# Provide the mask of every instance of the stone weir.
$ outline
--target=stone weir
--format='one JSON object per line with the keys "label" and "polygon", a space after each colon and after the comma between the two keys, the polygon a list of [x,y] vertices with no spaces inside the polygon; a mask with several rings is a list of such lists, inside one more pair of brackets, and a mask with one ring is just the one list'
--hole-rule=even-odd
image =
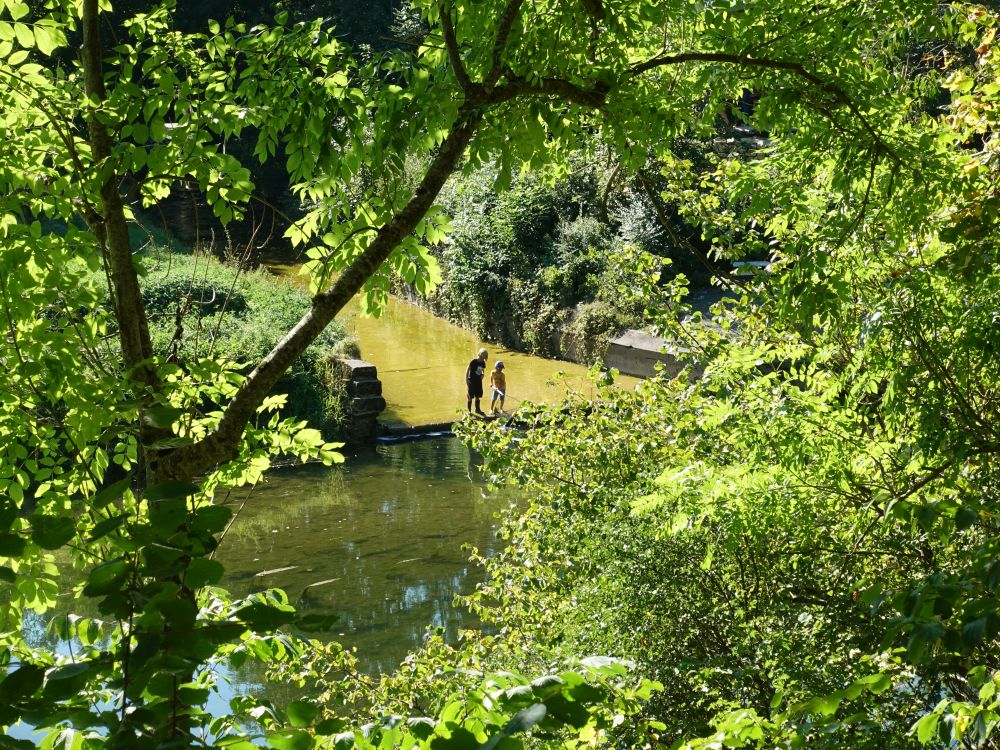
{"label": "stone weir", "polygon": [[345,416],[344,439],[350,443],[354,443],[371,441],[378,433],[379,426],[378,417],[387,405],[382,395],[382,384],[378,378],[376,366],[363,360],[351,359],[340,360],[341,373],[345,383],[345,395],[344,406]]}
{"label": "stone weir", "polygon": [[345,416],[342,439],[353,444],[376,441],[381,442],[395,442],[422,438],[453,437],[452,421],[421,425],[387,424],[379,422],[378,417],[387,406],[382,393],[382,384],[378,377],[376,366],[369,362],[357,359],[339,359],[340,373],[345,395],[343,402]]}

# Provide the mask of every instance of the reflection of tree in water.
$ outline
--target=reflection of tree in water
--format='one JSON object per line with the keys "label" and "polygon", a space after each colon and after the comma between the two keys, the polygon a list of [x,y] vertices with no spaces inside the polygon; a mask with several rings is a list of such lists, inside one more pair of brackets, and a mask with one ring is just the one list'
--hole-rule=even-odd
{"label": "reflection of tree in water", "polygon": [[469,563],[464,545],[473,545],[486,555],[496,549],[495,513],[510,500],[501,495],[488,495],[481,481],[468,481],[477,459],[456,439],[393,444],[353,457],[345,467],[330,469],[311,467],[273,473],[268,483],[253,493],[217,555],[228,571],[225,583],[237,596],[271,587],[282,587],[299,609],[338,616],[338,622],[327,636],[361,648],[364,666],[370,669],[392,666],[421,641],[428,626],[442,626],[453,637],[459,627],[473,627],[476,623],[451,606],[456,593],[470,593],[485,573]]}
{"label": "reflection of tree in water", "polygon": [[[446,638],[454,643],[459,629],[478,627],[478,620],[452,604],[457,593],[470,593],[485,573],[468,562],[467,543],[490,555],[497,546],[494,514],[512,498],[485,494],[479,468],[482,459],[455,439],[396,444],[362,452],[342,468],[310,466],[273,472],[250,497],[219,550],[218,557],[228,570],[223,585],[237,597],[270,588],[284,588],[299,612],[334,615],[337,619],[332,630],[319,636],[357,647],[362,668],[371,672],[391,670],[422,641],[428,628],[442,627]],[[265,683],[261,666],[250,663],[229,674],[232,686],[220,686],[219,710],[232,695],[264,692],[279,704],[301,696],[293,688]],[[46,630],[49,618],[28,613],[23,624],[33,643],[66,652],[69,647]],[[75,613],[88,618],[103,619],[93,599],[78,600],[63,599],[64,608],[53,614]],[[235,510],[247,496],[246,489],[228,497]],[[67,581],[63,589],[71,589],[76,579]]]}

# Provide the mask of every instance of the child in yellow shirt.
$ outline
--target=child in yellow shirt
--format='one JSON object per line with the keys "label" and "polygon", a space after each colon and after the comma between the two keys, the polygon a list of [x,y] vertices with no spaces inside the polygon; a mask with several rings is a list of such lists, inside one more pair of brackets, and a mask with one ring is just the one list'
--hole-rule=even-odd
{"label": "child in yellow shirt", "polygon": [[499,413],[502,413],[504,403],[506,387],[506,380],[504,372],[504,365],[502,361],[497,361],[494,370],[491,372],[490,383],[492,390],[491,414],[496,416],[499,411],[495,408],[498,400],[500,406]]}

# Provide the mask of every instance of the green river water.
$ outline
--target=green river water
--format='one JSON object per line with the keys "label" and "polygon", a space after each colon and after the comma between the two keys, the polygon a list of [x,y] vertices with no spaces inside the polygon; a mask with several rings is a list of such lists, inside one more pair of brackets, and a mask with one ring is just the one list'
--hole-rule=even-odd
{"label": "green river water", "polygon": [[[504,361],[508,387],[505,410],[517,408],[523,401],[547,403],[559,400],[569,388],[587,395],[595,395],[596,389],[588,377],[586,367],[573,363],[546,359],[508,350],[480,340],[471,332],[453,325],[416,306],[396,298],[391,297],[383,315],[376,319],[362,317],[356,299],[337,318],[360,340],[361,358],[376,365],[388,406],[379,419],[385,423],[430,424],[453,420],[465,410],[465,368],[482,346],[490,352],[487,366],[491,369],[498,359]],[[632,387],[639,379],[620,375],[618,382],[623,387]],[[488,374],[484,381],[485,401],[483,408],[487,409],[490,398]]]}
{"label": "green river water", "polygon": [[458,628],[476,625],[463,610],[451,606],[456,593],[470,593],[482,578],[483,570],[468,563],[468,544],[488,554],[496,549],[496,513],[515,499],[511,492],[488,493],[477,466],[478,457],[457,440],[444,438],[382,445],[349,456],[343,467],[310,466],[276,471],[250,495],[216,555],[228,570],[224,585],[238,595],[273,587],[283,588],[299,610],[337,616],[337,625],[327,636],[357,649],[363,667],[370,672],[392,670],[421,639],[428,626],[443,627],[452,638]]}

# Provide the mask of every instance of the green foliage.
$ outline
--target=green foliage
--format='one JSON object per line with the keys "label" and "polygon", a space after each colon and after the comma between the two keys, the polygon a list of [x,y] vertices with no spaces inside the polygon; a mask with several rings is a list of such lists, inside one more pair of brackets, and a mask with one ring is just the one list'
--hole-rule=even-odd
{"label": "green foliage", "polygon": [[[410,656],[395,675],[357,676],[356,656],[334,644],[311,643],[305,669],[279,664],[272,678],[322,686],[317,703],[328,707],[344,705],[356,715],[374,717],[361,731],[352,734],[358,748],[393,747],[474,747],[481,748],[539,746],[573,747],[618,743],[627,737],[660,731],[663,725],[642,714],[642,705],[663,687],[659,683],[632,676],[633,665],[616,658],[597,656],[554,664],[534,680],[513,672],[492,673],[482,662],[496,644],[494,639],[466,631],[467,645],[458,650],[445,644],[439,634],[431,635],[418,653]],[[346,724],[332,717],[328,711],[312,716],[316,725],[340,732]],[[412,716],[415,706],[432,716]],[[341,734],[343,740],[353,733]]]}
{"label": "green foliage", "polygon": [[[248,714],[272,747],[350,746],[519,747],[526,731],[540,744],[841,747],[985,744],[994,739],[997,654],[997,374],[996,122],[1000,105],[992,47],[998,18],[982,7],[917,0],[830,4],[810,2],[637,3],[627,0],[412,3],[425,35],[413,48],[358,63],[320,20],[253,27],[218,21],[195,33],[176,32],[169,4],[122,20],[113,47],[99,43],[109,9],[97,0],[36,6],[0,0],[0,323],[0,647],[3,726],[24,717],[46,734],[43,745],[175,747],[217,740],[249,747]],[[378,722],[365,730],[306,701],[278,708],[238,698],[232,716],[211,717],[205,708],[223,668],[248,661],[316,670],[310,647],[293,632],[310,627],[275,590],[235,602],[214,587],[222,572],[211,556],[230,514],[227,489],[256,483],[277,454],[333,462],[340,457],[315,428],[279,416],[271,387],[358,290],[376,310],[393,274],[425,293],[442,280],[434,254],[458,253],[475,316],[538,309],[551,320],[558,296],[615,290],[631,311],[645,302],[628,287],[655,271],[642,259],[601,266],[590,246],[606,237],[544,183],[516,174],[525,168],[566,176],[591,140],[629,176],[656,159],[675,211],[722,258],[769,251],[775,264],[713,328],[695,329],[676,310],[685,279],[673,279],[662,327],[687,344],[706,376],[528,415],[543,427],[520,438],[499,430],[481,437],[503,474],[539,485],[538,501],[508,527],[512,543],[473,604],[498,630],[471,653],[488,665],[474,688],[436,695],[435,719]],[[305,213],[287,232],[310,260],[312,304],[269,354],[253,362],[197,350],[180,363],[156,352],[128,224],[135,204],[151,208],[178,180],[199,188],[223,223],[240,216],[253,190],[249,170],[228,146],[247,137],[258,160],[282,159]],[[721,154],[704,167],[681,149],[692,138],[707,138],[746,89],[760,93],[750,124],[770,138],[756,160]],[[98,615],[53,626],[76,636],[83,648],[34,648],[20,632],[25,613],[52,611],[68,567],[80,573],[72,596],[89,600]],[[516,189],[455,220],[454,244],[442,249],[453,222],[434,201],[453,172],[473,173],[491,164],[490,186]],[[567,652],[629,655],[663,684],[609,685],[623,670],[613,659],[591,662],[596,680],[563,669]],[[630,720],[653,695],[663,721]],[[501,672],[555,674],[526,684]],[[422,681],[444,667],[431,660],[416,667]],[[509,295],[490,274],[514,273]],[[949,97],[945,116],[927,104]]]}
{"label": "green foliage", "polygon": [[[218,357],[248,368],[273,349],[285,332],[293,326],[309,308],[309,299],[304,290],[286,280],[273,276],[264,269],[245,270],[220,263],[208,255],[154,254],[146,258],[147,271],[143,281],[143,291],[150,317],[150,331],[155,351],[181,363],[204,356]],[[330,325],[273,386],[272,394],[285,394],[286,402],[279,410],[281,416],[305,421],[329,434],[336,434],[343,417],[341,405],[343,389],[339,389],[329,363],[355,346],[339,325]]]}
{"label": "green foliage", "polygon": [[[991,747],[995,742],[998,651],[995,506],[996,501],[997,317],[1000,289],[990,203],[997,93],[992,45],[998,18],[981,7],[935,20],[976,48],[976,66],[968,69],[948,54],[933,58],[925,79],[915,83],[886,46],[887,65],[872,77],[896,77],[892,142],[869,142],[867,152],[840,151],[836,139],[802,124],[791,133],[769,119],[796,106],[768,88],[752,121],[772,131],[772,149],[752,161],[730,158],[700,173],[701,189],[682,194],[681,209],[724,254],[755,233],[768,238],[774,264],[737,302],[716,311],[718,327],[691,327],[669,303],[659,327],[691,350],[690,361],[706,368],[702,381],[650,381],[640,390],[525,412],[521,417],[534,428],[522,435],[470,423],[466,434],[488,457],[497,477],[535,486],[537,499],[523,516],[507,520],[510,545],[500,556],[483,561],[493,575],[469,603],[504,637],[497,659],[530,665],[548,648],[555,654],[597,650],[625,654],[666,686],[654,705],[675,747]],[[946,113],[926,114],[923,96],[938,81],[952,93]],[[917,44],[913,25],[899,39],[903,47]]]}
{"label": "green foliage", "polygon": [[[639,321],[634,311],[621,304],[612,290],[621,244],[609,224],[591,216],[597,205],[597,172],[581,165],[579,171],[554,182],[529,173],[516,178],[507,192],[494,194],[495,167],[490,166],[465,177],[456,178],[443,204],[453,218],[453,241],[439,254],[445,281],[431,302],[453,321],[473,329],[482,337],[547,356],[574,354],[587,362],[599,357],[608,335]],[[566,323],[579,317],[585,321],[566,332],[569,338],[559,342]]]}

